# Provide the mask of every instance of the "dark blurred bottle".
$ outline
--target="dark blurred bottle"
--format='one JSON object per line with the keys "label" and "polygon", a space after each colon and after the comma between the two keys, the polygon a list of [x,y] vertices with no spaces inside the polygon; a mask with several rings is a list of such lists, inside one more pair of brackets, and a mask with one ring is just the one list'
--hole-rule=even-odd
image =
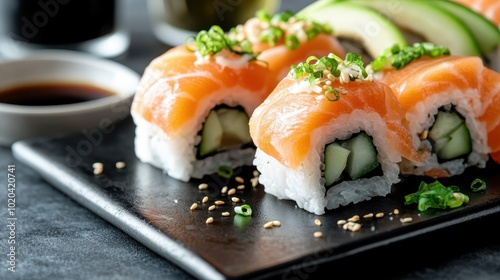
{"label": "dark blurred bottle", "polygon": [[4,32],[7,41],[3,41],[4,53],[8,48],[12,52],[23,52],[36,49],[67,49],[87,52],[106,57],[112,57],[121,54],[128,48],[129,42],[128,34],[118,28],[117,23],[117,0],[11,0],[7,1],[3,0],[0,4],[2,20],[5,25]]}
{"label": "dark blurred bottle", "polygon": [[226,31],[254,16],[256,12],[261,9],[266,10],[268,13],[273,14],[278,11],[281,0],[149,0],[148,3],[154,33],[159,40],[169,45],[173,46],[183,44],[187,37],[195,34],[199,31],[208,29],[213,25],[217,25],[221,27]]}

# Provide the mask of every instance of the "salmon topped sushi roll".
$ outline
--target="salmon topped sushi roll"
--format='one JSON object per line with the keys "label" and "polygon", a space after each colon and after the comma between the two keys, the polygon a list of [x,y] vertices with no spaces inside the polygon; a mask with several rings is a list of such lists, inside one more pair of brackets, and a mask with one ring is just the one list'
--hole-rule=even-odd
{"label": "salmon topped sushi roll", "polygon": [[230,40],[218,26],[213,26],[209,31],[202,31],[185,46],[174,47],[153,60],[146,68],[132,103],[131,114],[136,125],[135,149],[137,157],[141,160],[163,169],[171,177],[184,181],[194,178],[201,178],[205,175],[216,172],[220,165],[235,166],[250,165],[255,151],[253,146],[247,147],[246,144],[251,143],[248,126],[248,120],[254,110],[268,95],[276,85],[273,76],[265,63],[258,61],[248,42]]}
{"label": "salmon topped sushi roll", "polygon": [[402,166],[402,173],[407,174],[430,176],[436,178],[453,176],[463,173],[467,167],[474,166],[481,168],[485,167],[492,150],[488,138],[488,129],[480,117],[485,114],[487,108],[485,104],[491,102],[493,96],[498,95],[500,79],[500,74],[484,66],[483,62],[480,57],[470,56],[452,56],[446,48],[427,43],[419,43],[400,49],[396,47],[374,61],[371,66],[376,73],[373,78],[391,87],[397,96],[405,112],[404,122],[408,126],[413,138],[414,148],[428,150],[432,155],[423,162],[404,162]]}
{"label": "salmon topped sushi roll", "polygon": [[376,196],[384,196],[390,193],[393,184],[399,182],[399,163],[404,157],[416,161],[422,161],[427,154],[421,154],[414,150],[410,133],[402,123],[403,111],[393,92],[387,85],[373,80],[365,71],[360,56],[353,54],[347,54],[345,61],[332,54],[321,58],[311,57],[305,62],[292,67],[291,71],[278,85],[265,101],[257,107],[250,119],[250,134],[257,148],[254,164],[261,174],[259,180],[264,186],[266,192],[274,195],[280,199],[290,199],[295,201],[299,207],[316,214],[325,214],[325,209],[334,209],[344,205],[370,199]]}
{"label": "salmon topped sushi roll", "polygon": [[332,27],[326,24],[299,17],[288,11],[276,14],[271,16],[263,11],[258,11],[256,16],[248,20],[244,24],[234,27],[228,35],[239,40],[246,39],[251,43],[254,51],[259,53],[258,58],[266,63],[273,74],[276,78],[276,84],[287,75],[290,70],[290,66],[304,61],[310,56],[322,57],[332,53],[340,57],[345,57],[345,50],[338,40],[332,33]]}

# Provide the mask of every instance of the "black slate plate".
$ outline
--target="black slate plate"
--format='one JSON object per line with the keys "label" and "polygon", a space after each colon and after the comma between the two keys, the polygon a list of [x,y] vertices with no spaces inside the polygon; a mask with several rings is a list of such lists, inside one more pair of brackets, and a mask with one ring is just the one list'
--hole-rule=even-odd
{"label": "black slate plate", "polygon": [[[422,180],[430,183],[434,179],[414,177],[403,178],[402,182],[394,187],[390,195],[343,207],[321,216],[316,216],[296,207],[292,201],[283,201],[265,193],[263,186],[251,187],[249,180],[252,176],[253,167],[246,167],[235,170],[235,174],[246,179],[244,190],[237,191],[236,196],[253,208],[253,217],[245,218],[234,214],[233,207],[241,203],[234,203],[220,192],[222,186],[236,187],[239,183],[215,175],[185,183],[166,176],[158,169],[138,161],[133,151],[134,124],[128,119],[117,125],[101,130],[97,129],[76,135],[57,138],[24,140],[13,145],[14,156],[40,173],[42,177],[69,196],[130,235],[157,253],[175,263],[196,277],[211,279],[235,279],[279,277],[283,279],[305,279],[304,276],[325,266],[335,270],[343,269],[335,266],[335,262],[368,251],[384,250],[396,244],[400,245],[422,236],[431,236],[460,224],[465,224],[500,213],[500,166],[492,162],[484,169],[471,168],[463,175],[441,181],[446,185],[455,184],[472,199],[466,206],[450,210],[435,210],[419,213],[415,206],[404,206],[404,195],[415,191]],[[385,214],[383,218],[361,219],[362,227],[358,232],[346,231],[336,224],[338,220],[360,215],[379,212]],[[471,192],[469,185],[476,177],[487,181],[487,191],[476,193]],[[104,163],[104,172],[100,175],[93,175],[92,164],[98,161]],[[281,220],[281,226],[268,229],[263,228],[264,224],[273,220]],[[216,200],[224,200],[226,204],[218,207],[213,212],[207,209]],[[126,163],[125,169],[116,169],[115,164],[118,160]],[[199,190],[198,186],[202,181],[209,184],[208,190]],[[412,223],[401,223],[403,217],[412,217]],[[323,232],[323,238],[312,237],[315,231]],[[194,201],[199,203],[198,209],[189,211]],[[319,227],[314,224],[314,218],[319,218],[323,224]],[[207,217],[215,217],[212,224],[205,224]],[[211,200],[205,204],[200,203],[205,195]],[[225,211],[232,213],[228,218],[220,214]],[[399,215],[393,214],[393,209],[399,209]]]}

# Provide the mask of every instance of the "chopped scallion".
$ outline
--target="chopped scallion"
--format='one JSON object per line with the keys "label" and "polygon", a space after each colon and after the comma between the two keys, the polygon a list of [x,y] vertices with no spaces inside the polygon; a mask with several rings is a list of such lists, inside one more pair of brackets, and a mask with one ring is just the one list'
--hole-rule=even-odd
{"label": "chopped scallion", "polygon": [[220,177],[227,178],[231,178],[233,174],[233,169],[229,166],[225,165],[220,165],[217,171],[217,173]]}
{"label": "chopped scallion", "polygon": [[234,209],[235,213],[241,215],[245,216],[247,217],[252,215],[252,211],[251,207],[247,204],[244,204],[240,206],[235,206]]}
{"label": "chopped scallion", "polygon": [[416,43],[411,46],[406,46],[402,48],[396,44],[384,51],[381,55],[377,57],[372,61],[370,65],[373,72],[378,72],[384,69],[388,62],[392,68],[393,67],[398,70],[403,68],[414,60],[425,56],[429,57],[434,58],[446,55],[450,55],[450,51],[448,48],[441,46],[428,42],[421,43]]}

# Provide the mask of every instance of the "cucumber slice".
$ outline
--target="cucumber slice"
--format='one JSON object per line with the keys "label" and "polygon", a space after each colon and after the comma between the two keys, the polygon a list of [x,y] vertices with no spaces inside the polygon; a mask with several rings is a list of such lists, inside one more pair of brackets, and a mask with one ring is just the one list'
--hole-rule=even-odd
{"label": "cucumber slice", "polygon": [[374,58],[380,55],[387,49],[391,47],[395,44],[399,44],[402,47],[408,44],[403,34],[396,25],[379,13],[372,9],[347,1],[324,0],[315,2],[297,13],[297,16],[304,17],[322,23],[326,23],[332,26],[335,37],[346,38],[356,42],[360,43],[369,55]]}
{"label": "cucumber slice", "polygon": [[346,167],[348,158],[350,152],[348,149],[344,148],[339,144],[334,142],[326,146],[325,151],[325,156],[324,160],[325,164],[324,176],[326,180],[325,185],[328,186],[332,185],[335,182],[341,177],[342,173]]}
{"label": "cucumber slice", "polygon": [[221,147],[227,147],[235,145],[240,145],[244,143],[248,143],[252,141],[249,132],[249,124],[248,126],[249,119],[246,113],[243,111],[235,109],[222,108],[216,111],[220,122],[222,126],[223,134],[221,142]]}
{"label": "cucumber slice", "polygon": [[371,139],[368,135],[364,133],[360,133],[353,138],[349,140],[342,143],[341,146],[351,151],[348,158],[347,164],[345,170],[353,181],[363,176],[378,167],[379,165],[377,158],[377,152],[375,147]]}
{"label": "cucumber slice", "polygon": [[[371,8],[383,14],[398,26],[411,31],[424,37],[426,41],[449,48],[453,55],[462,55],[481,56],[481,51],[478,43],[471,31],[465,24],[452,13],[434,3],[436,1],[406,0],[349,0],[348,3],[363,5]],[[352,19],[344,24],[352,24]],[[436,32],[437,28],[443,32]],[[335,13],[329,16],[334,17]]]}
{"label": "cucumber slice", "polygon": [[202,156],[215,152],[221,147],[221,142],[223,134],[223,128],[216,112],[212,110],[209,114],[203,126],[200,145],[199,146],[199,155]]}
{"label": "cucumber slice", "polygon": [[456,2],[447,0],[434,0],[434,4],[438,5],[453,14],[462,21],[469,27],[476,39],[484,56],[495,50],[500,45],[500,29],[483,15],[467,7]]}
{"label": "cucumber slice", "polygon": [[454,131],[461,125],[464,123],[464,119],[458,114],[454,112],[448,111],[439,111],[436,118],[435,122],[428,134],[429,138],[436,142],[442,138],[449,135]]}
{"label": "cucumber slice", "polygon": [[437,156],[442,160],[450,160],[462,156],[469,154],[472,150],[471,139],[470,133],[465,123],[462,123],[459,127],[448,136],[444,138],[444,141],[440,140],[437,141],[434,146]]}

